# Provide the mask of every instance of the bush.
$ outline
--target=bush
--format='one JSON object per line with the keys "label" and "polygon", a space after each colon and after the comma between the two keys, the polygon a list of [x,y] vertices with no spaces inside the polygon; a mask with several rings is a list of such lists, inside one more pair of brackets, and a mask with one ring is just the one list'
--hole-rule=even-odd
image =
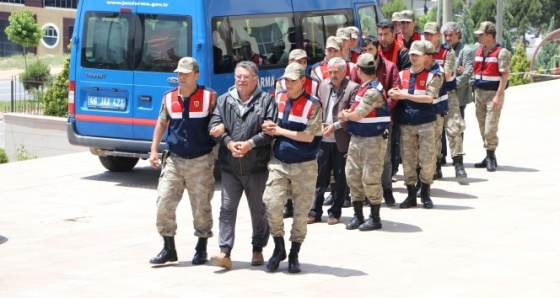
{"label": "bush", "polygon": [[22,142],[16,150],[16,154],[15,157],[17,161],[23,161],[27,160],[36,159],[38,158],[38,155],[36,153],[32,153],[28,151],[23,143]]}
{"label": "bush", "polygon": [[60,117],[67,117],[68,111],[68,99],[69,77],[69,57],[65,61],[62,71],[57,75],[52,85],[46,92],[43,99],[44,105],[44,115]]}
{"label": "bush", "polygon": [[9,162],[9,159],[4,149],[0,148],[0,164],[7,163]]}
{"label": "bush", "polygon": [[524,75],[529,71],[529,67],[530,67],[525,48],[524,43],[520,40],[516,48],[515,53],[512,57],[511,61],[510,72],[511,74],[509,80],[511,86],[521,85],[529,83],[531,80]]}
{"label": "bush", "polygon": [[50,69],[48,65],[40,60],[36,60],[35,62],[31,63],[25,71],[20,75],[20,79],[26,91],[30,91],[33,90],[38,89],[53,79],[50,73]]}

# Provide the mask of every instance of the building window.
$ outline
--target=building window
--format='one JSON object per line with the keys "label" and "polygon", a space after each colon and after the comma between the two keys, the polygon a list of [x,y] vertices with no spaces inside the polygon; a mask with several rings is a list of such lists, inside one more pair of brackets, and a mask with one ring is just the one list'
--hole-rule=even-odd
{"label": "building window", "polygon": [[0,3],[10,3],[21,4],[25,4],[25,0],[0,0]]}
{"label": "building window", "polygon": [[44,7],[50,7],[65,8],[69,8],[76,9],[79,2],[79,0],[44,0]]}
{"label": "building window", "polygon": [[43,25],[42,29],[44,33],[43,37],[41,41],[43,45],[45,47],[50,49],[55,48],[58,43],[59,39],[59,31],[57,27],[53,24],[50,23]]}

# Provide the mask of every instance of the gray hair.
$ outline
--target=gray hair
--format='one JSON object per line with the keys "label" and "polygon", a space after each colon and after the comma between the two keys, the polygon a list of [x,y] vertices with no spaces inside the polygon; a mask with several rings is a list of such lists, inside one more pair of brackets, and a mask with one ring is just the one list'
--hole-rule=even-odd
{"label": "gray hair", "polygon": [[442,34],[445,34],[445,31],[451,31],[455,33],[461,34],[461,30],[459,24],[456,22],[448,22],[443,25],[440,31],[441,31]]}
{"label": "gray hair", "polygon": [[346,62],[343,58],[339,57],[334,57],[328,61],[328,66],[331,67],[337,67],[341,70],[345,69],[346,67]]}
{"label": "gray hair", "polygon": [[241,61],[236,65],[235,69],[242,68],[247,69],[252,71],[254,75],[258,75],[258,68],[256,64],[254,62],[250,61]]}

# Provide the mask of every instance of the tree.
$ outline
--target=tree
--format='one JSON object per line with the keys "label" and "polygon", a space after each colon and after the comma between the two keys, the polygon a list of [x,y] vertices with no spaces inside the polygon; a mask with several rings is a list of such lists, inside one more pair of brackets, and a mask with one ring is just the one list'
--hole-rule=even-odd
{"label": "tree", "polygon": [[475,0],[473,4],[471,5],[469,13],[473,22],[475,28],[478,28],[479,24],[485,21],[490,21],[495,23],[496,19],[495,20],[496,14],[496,1],[480,0]]}
{"label": "tree", "polygon": [[63,117],[67,117],[68,113],[68,99],[69,77],[69,57],[65,61],[62,71],[58,74],[52,86],[46,91],[44,98],[44,114],[50,116]]}
{"label": "tree", "polygon": [[510,72],[511,74],[509,80],[511,86],[521,85],[526,84],[530,82],[529,78],[524,77],[529,70],[529,63],[526,52],[525,47],[521,39],[517,46],[515,52],[511,59],[511,63]]}
{"label": "tree", "polygon": [[24,57],[25,66],[27,69],[26,52],[28,46],[37,46],[43,35],[41,30],[33,17],[31,10],[27,9],[12,12],[9,18],[9,26],[4,30],[9,40],[22,46],[22,53]]}
{"label": "tree", "polygon": [[[552,66],[550,65],[552,61],[552,57],[560,53],[558,51],[558,46],[559,42],[556,40],[549,40],[544,42],[538,53],[535,61],[534,69],[538,69],[547,70],[543,72],[547,74],[553,73],[551,71]],[[555,16],[550,21],[548,29],[547,34],[555,30]]]}
{"label": "tree", "polygon": [[392,1],[386,4],[381,8],[384,15],[385,15],[387,19],[391,19],[392,15],[394,12],[398,12],[409,9],[409,7],[402,1],[404,0],[392,0]]}
{"label": "tree", "polygon": [[534,26],[539,27],[540,25],[541,8],[542,8],[541,0],[533,0],[529,1],[523,0],[508,0],[506,6],[506,14],[508,17],[508,22],[510,29],[516,28],[517,34],[523,38],[523,42],[525,42],[525,32],[530,28]]}
{"label": "tree", "polygon": [[458,21],[459,26],[461,30],[461,39],[462,43],[467,44],[473,44],[476,42],[474,32],[474,24],[470,14],[470,10],[468,8],[464,7],[461,16]]}

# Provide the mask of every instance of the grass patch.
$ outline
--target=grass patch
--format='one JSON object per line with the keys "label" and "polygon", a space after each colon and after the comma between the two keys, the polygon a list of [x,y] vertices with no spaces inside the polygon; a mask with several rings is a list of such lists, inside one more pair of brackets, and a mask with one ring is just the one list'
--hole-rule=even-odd
{"label": "grass patch", "polygon": [[[63,66],[66,58],[68,57],[68,54],[58,55],[47,55],[42,57],[38,57],[33,54],[27,54],[27,61],[28,65],[34,61],[40,59],[50,67]],[[15,55],[8,57],[4,57],[0,58],[0,70],[20,69],[23,71],[25,68],[25,62],[23,57],[20,53],[19,55]]]}
{"label": "grass patch", "polygon": [[[16,100],[15,103],[14,108],[14,112],[19,113],[31,113],[34,111],[38,111],[42,109],[42,104],[41,102],[37,100],[33,100],[29,99],[30,100]],[[11,101],[0,101],[0,113],[7,113],[11,112]]]}

